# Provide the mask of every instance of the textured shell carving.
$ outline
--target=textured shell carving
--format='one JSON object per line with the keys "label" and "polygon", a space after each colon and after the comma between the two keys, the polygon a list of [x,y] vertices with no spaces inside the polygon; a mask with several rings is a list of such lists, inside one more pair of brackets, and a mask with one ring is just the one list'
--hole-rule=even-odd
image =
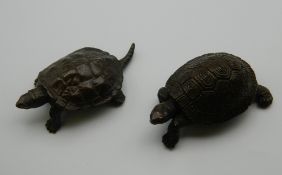
{"label": "textured shell carving", "polygon": [[169,79],[166,84],[170,95],[176,102],[180,109],[188,116],[192,116],[194,120],[209,122],[220,121],[226,120],[240,112],[244,111],[252,101],[257,88],[257,84],[255,76],[249,65],[238,57],[225,53],[218,53],[214,54],[206,54],[189,61],[175,72]]}
{"label": "textured shell carving", "polygon": [[123,80],[122,69],[117,59],[108,53],[95,48],[83,48],[72,53],[54,63],[39,73],[37,85],[43,85],[47,90],[50,97],[54,99],[58,105],[70,110],[78,109],[80,108],[98,105],[109,100],[114,93],[121,88],[122,80]]}

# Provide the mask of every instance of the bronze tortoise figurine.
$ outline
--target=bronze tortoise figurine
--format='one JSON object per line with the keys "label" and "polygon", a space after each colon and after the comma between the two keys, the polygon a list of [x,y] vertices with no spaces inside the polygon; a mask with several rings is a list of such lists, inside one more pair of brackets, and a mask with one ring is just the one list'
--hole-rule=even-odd
{"label": "bronze tortoise figurine", "polygon": [[121,89],[122,88],[123,74],[123,70],[132,57],[134,52],[135,46],[133,42],[127,54],[123,59],[119,60],[114,56],[106,52],[99,49],[87,47],[78,50],[58,60],[39,73],[38,77],[35,81],[35,88],[30,90],[25,94],[21,96],[16,104],[17,107],[25,109],[34,108],[41,106],[46,103],[50,103],[51,107],[50,112],[50,118],[46,124],[47,129],[52,133],[55,133],[61,126],[61,113],[64,111],[69,111],[78,110],[84,108],[95,107],[103,104],[110,103],[116,105],[120,105],[124,102],[125,97]]}
{"label": "bronze tortoise figurine", "polygon": [[273,98],[269,90],[265,87],[258,84],[254,72],[248,63],[236,56],[226,53],[210,53],[195,58],[189,61],[177,70],[168,80],[165,87],[159,89],[158,95],[160,103],[154,107],[150,116],[150,120],[152,124],[159,124],[164,123],[171,119],[171,121],[168,127],[168,132],[163,136],[162,141],[167,148],[173,148],[179,140],[179,128],[193,124],[210,124],[223,122],[232,118],[245,111],[251,103],[255,101],[259,107],[266,108],[272,103]]}

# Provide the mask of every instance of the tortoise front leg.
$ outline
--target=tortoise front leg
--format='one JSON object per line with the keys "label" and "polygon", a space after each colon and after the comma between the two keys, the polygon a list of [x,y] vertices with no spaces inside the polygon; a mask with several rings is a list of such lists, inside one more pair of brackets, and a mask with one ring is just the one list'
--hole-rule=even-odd
{"label": "tortoise front leg", "polygon": [[54,105],[52,105],[50,111],[49,110],[50,119],[46,122],[46,126],[47,130],[51,133],[55,133],[60,129],[61,125],[61,119],[62,109],[61,109],[58,107]]}
{"label": "tortoise front leg", "polygon": [[174,148],[175,146],[179,140],[179,127],[175,122],[175,120],[172,120],[168,127],[168,130],[166,134],[162,136],[162,141],[165,146],[170,149]]}
{"label": "tortoise front leg", "polygon": [[183,115],[184,114],[178,114],[171,122],[168,127],[167,133],[163,136],[162,141],[165,146],[170,149],[173,149],[178,142],[179,140],[179,132],[180,128],[190,123],[192,121],[187,121]]}
{"label": "tortoise front leg", "polygon": [[160,103],[168,100],[169,99],[169,95],[168,91],[166,87],[163,87],[159,89],[158,94],[158,98]]}

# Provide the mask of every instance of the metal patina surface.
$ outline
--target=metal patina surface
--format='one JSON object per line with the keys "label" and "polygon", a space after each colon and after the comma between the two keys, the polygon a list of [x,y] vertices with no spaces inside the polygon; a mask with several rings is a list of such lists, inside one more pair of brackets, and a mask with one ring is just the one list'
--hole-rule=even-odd
{"label": "metal patina surface", "polygon": [[252,102],[256,102],[258,106],[263,108],[267,107],[271,104],[273,99],[269,90],[265,86],[258,85],[255,74],[250,65],[240,58],[231,54],[225,53],[210,53],[195,58],[189,61],[173,73],[166,83],[165,87],[160,89],[158,95],[161,104],[156,105],[151,114],[151,124],[158,124],[163,123],[171,119],[172,120],[168,128],[168,132],[163,137],[163,142],[167,148],[173,148],[179,139],[179,129],[182,127],[193,124],[211,124],[223,122],[233,118],[246,110]]}
{"label": "metal patina surface", "polygon": [[124,102],[125,97],[121,89],[123,80],[123,70],[133,56],[135,45],[132,44],[126,56],[120,60],[106,52],[99,49],[87,47],[78,50],[58,60],[40,72],[35,82],[35,88],[30,90],[25,94],[21,96],[16,105],[17,107],[26,109],[38,107],[46,103],[51,103],[50,118],[46,124],[47,129],[52,133],[55,133],[61,126],[61,113],[64,111],[70,111],[93,107],[94,107],[109,103],[116,105],[120,105]]}

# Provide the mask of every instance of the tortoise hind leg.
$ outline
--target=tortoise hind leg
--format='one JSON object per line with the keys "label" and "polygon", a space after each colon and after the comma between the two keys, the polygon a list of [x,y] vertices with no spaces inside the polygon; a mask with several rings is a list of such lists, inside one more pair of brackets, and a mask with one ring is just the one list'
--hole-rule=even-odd
{"label": "tortoise hind leg", "polygon": [[114,106],[119,106],[123,104],[125,100],[125,96],[121,90],[119,90],[116,95],[112,98],[112,101],[111,101]]}
{"label": "tortoise hind leg", "polygon": [[36,86],[38,81],[38,79],[37,77],[34,81],[34,86]]}
{"label": "tortoise hind leg", "polygon": [[256,100],[255,98],[257,105],[258,103],[258,106],[262,108],[266,108],[271,105],[271,104],[273,100],[272,94],[270,93],[269,89],[268,89],[265,87],[261,85],[258,85],[257,91],[256,94]]}
{"label": "tortoise hind leg", "polygon": [[49,112],[50,118],[46,123],[45,125],[47,129],[50,133],[55,133],[60,129],[61,125],[61,119],[62,109],[61,109],[58,107],[54,105],[52,105],[50,110]]}

